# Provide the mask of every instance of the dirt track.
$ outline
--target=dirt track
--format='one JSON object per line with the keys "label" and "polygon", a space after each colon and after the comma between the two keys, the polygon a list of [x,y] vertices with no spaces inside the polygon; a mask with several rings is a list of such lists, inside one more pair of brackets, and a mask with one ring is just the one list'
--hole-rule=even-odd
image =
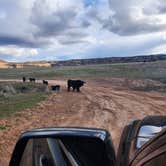
{"label": "dirt track", "polygon": [[32,109],[28,109],[9,118],[0,119],[0,125],[6,125],[8,126],[6,130],[0,130],[0,165],[7,166],[14,145],[20,133],[28,129],[40,127],[57,126],[70,126],[93,127],[98,127],[108,129],[111,133],[116,148],[117,147],[122,129],[122,128],[132,120],[142,118],[147,115],[157,115],[166,114],[166,95],[154,92],[142,92],[127,90],[121,90],[112,86],[109,81],[104,82],[100,81],[92,81],[88,82],[86,86],[82,88],[82,92],[80,93],[66,92],[65,81],[58,81],[63,87],[61,93],[56,93],[49,96],[47,100],[41,103],[36,107]]}

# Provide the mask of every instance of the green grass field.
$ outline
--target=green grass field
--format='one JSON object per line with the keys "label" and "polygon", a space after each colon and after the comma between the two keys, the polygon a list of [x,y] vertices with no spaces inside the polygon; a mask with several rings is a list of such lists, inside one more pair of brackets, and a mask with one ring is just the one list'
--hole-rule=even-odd
{"label": "green grass field", "polygon": [[[68,67],[46,68],[34,68],[12,69],[0,69],[0,79],[22,79],[23,76],[27,77],[34,77],[38,79],[47,79],[66,78],[64,79],[73,78],[81,79],[88,78],[113,78],[111,77],[118,78],[141,79],[150,79],[159,81],[166,84],[166,61],[157,61],[159,62],[143,63],[135,63],[121,64],[93,65]],[[15,89],[8,93],[0,93],[0,117],[4,117],[9,116],[14,113],[34,106],[39,102],[45,99],[49,95],[45,91],[45,86],[41,84],[25,83],[26,84],[20,83],[6,83],[0,82],[0,92],[4,91],[4,88],[6,85],[11,86]],[[166,92],[166,88],[165,84],[161,86],[152,86],[138,87],[134,90],[150,91],[153,90],[162,92]],[[2,128],[3,130],[3,125]]]}
{"label": "green grass field", "polygon": [[[14,113],[25,109],[28,108],[30,108],[34,106],[39,102],[43,100],[47,97],[48,94],[43,90],[45,90],[45,86],[44,85],[27,83],[26,84],[18,83],[0,83],[0,93],[1,91],[0,98],[0,117],[4,117],[9,116]],[[12,86],[12,90],[10,90],[11,88]],[[9,88],[6,88],[7,87]]]}
{"label": "green grass field", "polygon": [[158,80],[164,82],[166,82],[166,61],[159,61],[157,62],[136,63],[116,64],[96,65],[76,66],[72,67],[42,68],[34,68],[14,69],[0,69],[0,78],[10,79],[12,78],[17,79],[21,79],[23,76],[28,77],[35,77],[39,79],[48,79],[65,78],[80,78],[84,77],[88,78],[105,77],[118,77],[122,78],[139,79],[151,79]]}

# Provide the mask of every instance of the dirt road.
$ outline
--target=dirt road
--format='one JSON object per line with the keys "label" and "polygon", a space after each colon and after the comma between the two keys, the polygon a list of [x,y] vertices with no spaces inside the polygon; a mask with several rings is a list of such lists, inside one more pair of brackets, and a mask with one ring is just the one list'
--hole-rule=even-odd
{"label": "dirt road", "polygon": [[109,81],[104,82],[100,81],[89,81],[86,86],[82,88],[82,93],[72,92],[66,92],[65,81],[58,81],[63,86],[61,93],[55,93],[51,95],[44,101],[38,104],[38,106],[32,109],[28,109],[11,117],[3,119],[0,119],[0,125],[7,126],[5,130],[0,130],[0,165],[8,165],[9,159],[15,143],[20,133],[28,129],[41,127],[66,126],[96,127],[104,128],[110,131],[116,148],[117,148],[119,141],[120,135],[123,127],[131,121],[137,119],[142,118],[147,115],[157,115],[166,114],[166,95],[155,92],[142,92],[127,90],[121,90],[116,87],[113,87]]}

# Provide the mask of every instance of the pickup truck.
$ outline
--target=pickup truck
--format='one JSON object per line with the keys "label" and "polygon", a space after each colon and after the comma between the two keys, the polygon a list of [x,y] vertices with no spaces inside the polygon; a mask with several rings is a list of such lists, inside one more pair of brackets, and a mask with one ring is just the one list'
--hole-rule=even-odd
{"label": "pickup truck", "polygon": [[166,166],[166,116],[148,116],[141,120],[136,120],[124,127],[119,145],[118,151],[116,156],[112,139],[110,134],[107,130],[101,129],[88,128],[68,127],[60,127],[46,128],[34,129],[30,131],[27,131],[21,135],[17,142],[10,161],[10,166]]}

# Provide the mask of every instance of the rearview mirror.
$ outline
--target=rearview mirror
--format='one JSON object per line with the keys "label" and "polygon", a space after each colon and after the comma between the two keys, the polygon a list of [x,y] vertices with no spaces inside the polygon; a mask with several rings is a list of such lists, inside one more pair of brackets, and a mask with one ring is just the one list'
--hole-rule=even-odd
{"label": "rearview mirror", "polygon": [[16,166],[14,165],[25,166],[55,166],[53,165],[60,166],[98,166],[104,165],[115,166],[115,156],[114,149],[111,138],[110,134],[105,130],[98,129],[78,128],[44,128],[42,129],[37,129],[25,132],[21,136],[17,143],[15,148],[10,162],[10,166]]}

